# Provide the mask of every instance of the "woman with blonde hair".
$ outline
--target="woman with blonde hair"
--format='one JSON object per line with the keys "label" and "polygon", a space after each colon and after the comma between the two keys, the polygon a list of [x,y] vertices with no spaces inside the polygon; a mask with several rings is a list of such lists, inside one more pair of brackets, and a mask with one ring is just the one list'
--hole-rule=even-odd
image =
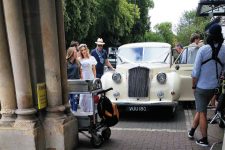
{"label": "woman with blonde hair", "polygon": [[[89,54],[89,50],[86,44],[80,44],[78,48],[80,52],[81,56],[79,59],[81,66],[81,79],[90,80],[92,80],[96,78],[96,71],[95,67],[97,63],[96,59],[92,56]],[[91,94],[81,94],[80,97],[80,105],[84,112],[92,112],[93,110],[93,103]]]}

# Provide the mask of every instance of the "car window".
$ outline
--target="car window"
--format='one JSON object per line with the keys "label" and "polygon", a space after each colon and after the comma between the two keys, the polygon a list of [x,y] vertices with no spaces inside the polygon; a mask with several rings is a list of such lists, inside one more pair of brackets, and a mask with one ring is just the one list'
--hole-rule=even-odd
{"label": "car window", "polygon": [[173,53],[174,59],[175,62],[173,63],[180,64],[194,64],[195,59],[197,54],[197,52],[199,48],[200,47],[186,47],[181,54],[178,54],[176,50],[175,49]]}
{"label": "car window", "polygon": [[118,55],[123,61],[127,61],[136,62],[143,61],[160,62],[164,62],[168,63],[170,62],[169,59],[168,54],[170,54],[170,48],[166,47],[144,47],[146,48],[140,47],[137,47],[133,48],[120,48],[119,51]]}
{"label": "car window", "polygon": [[155,47],[148,48],[150,47],[144,49],[144,56],[143,61],[161,62],[165,62],[164,61],[168,63],[169,63],[168,54],[170,53],[170,49],[169,48]]}
{"label": "car window", "polygon": [[120,49],[118,54],[123,61],[129,61],[127,62],[132,61],[130,62],[142,61],[143,55],[143,48],[138,47],[136,48],[124,48]]}

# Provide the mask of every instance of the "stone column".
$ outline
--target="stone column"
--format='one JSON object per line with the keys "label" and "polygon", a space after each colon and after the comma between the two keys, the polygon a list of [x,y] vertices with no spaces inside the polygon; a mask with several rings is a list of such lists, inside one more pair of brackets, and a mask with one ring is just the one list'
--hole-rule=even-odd
{"label": "stone column", "polygon": [[73,149],[75,146],[74,136],[76,131],[75,126],[75,121],[73,117],[68,117],[64,114],[65,106],[63,105],[62,86],[62,78],[60,65],[62,68],[64,63],[60,64],[60,58],[61,53],[59,49],[64,46],[62,44],[59,40],[63,40],[57,36],[59,35],[57,28],[56,9],[56,5],[55,0],[39,0],[40,14],[40,21],[41,25],[42,39],[44,59],[44,63],[47,92],[48,106],[47,110],[47,114],[44,122],[43,123],[45,129],[46,145],[46,149],[58,149],[62,150],[67,149]]}
{"label": "stone column", "polygon": [[[18,110],[17,108],[16,113],[18,116],[16,121],[23,120],[32,120],[35,118],[34,115],[36,111],[33,107],[32,93],[31,86],[30,74],[28,60],[27,49],[25,33],[24,26],[23,18],[21,1],[19,0],[11,0],[9,1],[3,1],[4,12],[6,20],[6,25],[8,38],[9,46],[11,57],[12,66],[14,78],[16,92],[17,104]],[[20,123],[21,127],[25,127]]]}
{"label": "stone column", "polygon": [[[26,40],[28,52],[28,56],[30,69],[32,90],[34,106],[38,106],[37,84],[46,82],[45,81],[44,63],[43,56],[41,34],[40,24],[39,7],[39,2],[36,0],[33,1],[29,0],[22,0],[23,13],[25,30],[26,34]],[[39,110],[39,117],[41,112],[45,111],[46,110],[43,109]]]}
{"label": "stone column", "polygon": [[48,107],[47,111],[50,112],[60,112],[64,111],[65,107],[62,104],[62,93],[61,80],[60,67],[59,50],[58,37],[57,26],[56,17],[55,0],[39,0],[40,14],[41,29],[42,37],[43,50],[44,58],[44,62],[45,74],[47,91]]}
{"label": "stone column", "polygon": [[[73,116],[71,112],[70,114],[70,107],[68,101],[67,79],[67,70],[66,55],[65,39],[64,22],[63,12],[62,1],[60,0],[56,0],[56,12],[58,36],[59,46],[60,64],[61,75],[62,89],[62,99],[64,106],[65,104],[67,114],[69,115],[68,118],[70,121],[70,127],[69,127],[71,131],[65,138],[65,141],[67,141],[67,145],[72,149],[72,148],[77,147],[78,143],[78,120],[74,117]],[[73,141],[70,140],[72,137]]]}
{"label": "stone column", "polygon": [[1,121],[1,124],[7,124],[11,122],[15,121],[16,98],[15,91],[14,82],[13,77],[11,64],[9,50],[7,38],[4,18],[3,13],[4,15],[3,10],[2,1],[0,1],[0,42],[1,40],[0,49],[0,95],[1,111],[2,117],[0,121]]}
{"label": "stone column", "polygon": [[[3,0],[3,6],[6,29],[7,36],[11,59],[13,76],[14,80],[16,97],[17,105],[17,109],[16,111],[17,117],[13,126],[5,128],[0,128],[0,149],[6,149],[29,150],[41,150],[45,149],[45,142],[42,130],[39,123],[35,117],[36,109],[33,108],[33,100],[31,86],[30,70],[29,67],[27,49],[26,36],[24,26],[24,21],[23,17],[21,0]],[[2,75],[0,78],[2,79]]]}
{"label": "stone column", "polygon": [[65,38],[64,23],[63,10],[62,5],[62,1],[56,0],[56,6],[57,24],[58,35],[59,47],[60,65],[61,74],[62,90],[62,94],[63,104],[66,105],[68,104],[68,98],[67,81],[67,72],[66,55]]}

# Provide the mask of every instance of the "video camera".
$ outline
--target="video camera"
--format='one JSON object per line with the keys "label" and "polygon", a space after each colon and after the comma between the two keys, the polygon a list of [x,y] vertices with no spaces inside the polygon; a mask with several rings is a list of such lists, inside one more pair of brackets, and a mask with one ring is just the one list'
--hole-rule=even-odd
{"label": "video camera", "polygon": [[220,78],[220,83],[219,87],[215,89],[215,95],[220,96],[218,95],[225,94],[225,72]]}
{"label": "video camera", "polygon": [[220,86],[218,96],[219,96],[218,99],[218,103],[217,110],[222,111],[225,107],[225,74],[224,72],[220,79]]}
{"label": "video camera", "polygon": [[222,76],[220,78],[220,90],[221,88],[220,92],[221,94],[225,94],[225,71]]}

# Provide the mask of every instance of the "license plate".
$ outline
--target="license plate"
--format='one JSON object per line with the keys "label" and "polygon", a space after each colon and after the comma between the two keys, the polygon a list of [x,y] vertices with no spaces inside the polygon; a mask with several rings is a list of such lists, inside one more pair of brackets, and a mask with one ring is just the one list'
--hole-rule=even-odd
{"label": "license plate", "polygon": [[134,111],[143,112],[147,111],[147,107],[145,106],[128,106],[127,109],[129,111]]}

